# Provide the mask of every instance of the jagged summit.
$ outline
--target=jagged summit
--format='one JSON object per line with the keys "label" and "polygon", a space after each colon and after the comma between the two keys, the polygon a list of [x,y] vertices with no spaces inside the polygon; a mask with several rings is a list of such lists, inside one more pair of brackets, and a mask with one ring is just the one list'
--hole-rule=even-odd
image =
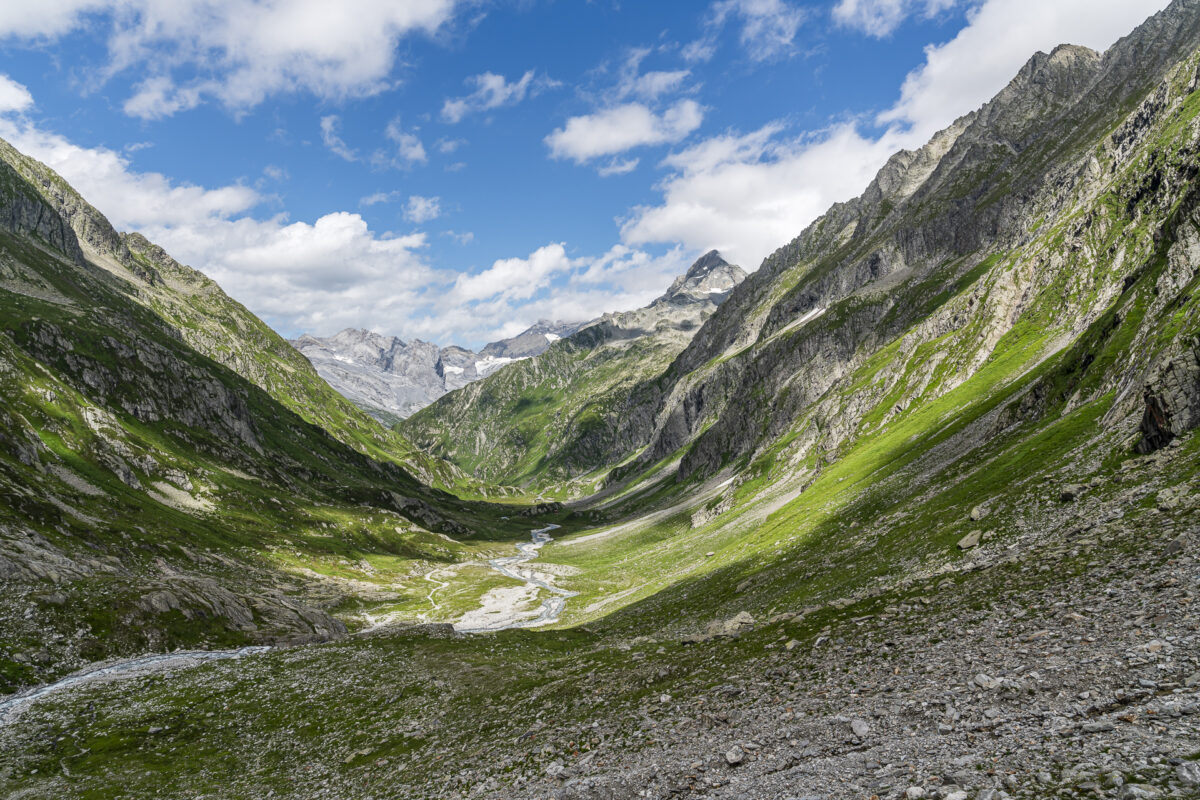
{"label": "jagged summit", "polygon": [[539,319],[535,324],[516,336],[490,343],[481,350],[480,354],[483,358],[500,359],[515,359],[531,357],[545,351],[547,347],[555,341],[571,335],[588,323],[556,320]]}
{"label": "jagged summit", "polygon": [[455,346],[443,347],[416,339],[408,344],[399,338],[350,327],[327,339],[305,334],[291,342],[335,389],[379,419],[390,423],[394,417],[406,418],[454,390],[485,377],[509,364],[541,355],[556,342],[585,330],[586,339],[630,340],[652,333],[664,326],[689,336],[747,275],[713,249],[696,261],[685,274],[677,277],[666,292],[647,307],[630,311],[609,313],[587,322],[541,319],[516,336],[489,343],[478,352]]}
{"label": "jagged summit", "polygon": [[712,250],[699,258],[684,275],[677,277],[664,295],[657,299],[654,303],[686,303],[709,300],[721,301],[746,277],[746,273],[739,267],[726,261],[717,250]]}
{"label": "jagged summit", "polygon": [[577,331],[582,323],[541,320],[515,337],[490,343],[478,352],[454,345],[444,347],[417,338],[410,341],[360,328],[347,328],[330,337],[319,337],[304,333],[291,344],[308,359],[327,382],[350,400],[382,421],[390,423],[397,417],[406,417],[450,391],[466,385],[513,361],[533,356],[544,351],[554,342]]}

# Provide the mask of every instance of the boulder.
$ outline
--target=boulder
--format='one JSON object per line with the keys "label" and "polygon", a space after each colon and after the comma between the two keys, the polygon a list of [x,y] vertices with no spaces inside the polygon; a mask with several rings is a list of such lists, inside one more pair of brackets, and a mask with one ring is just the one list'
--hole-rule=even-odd
{"label": "boulder", "polygon": [[1083,486],[1076,484],[1072,484],[1063,487],[1060,493],[1059,498],[1061,502],[1071,502],[1079,498],[1082,494],[1084,490]]}

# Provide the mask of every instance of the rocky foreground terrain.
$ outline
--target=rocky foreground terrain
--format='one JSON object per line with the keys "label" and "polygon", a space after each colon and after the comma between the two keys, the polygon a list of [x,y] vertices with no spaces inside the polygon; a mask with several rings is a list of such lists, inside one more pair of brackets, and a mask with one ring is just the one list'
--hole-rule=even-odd
{"label": "rocky foreground terrain", "polygon": [[1082,485],[1038,483],[1024,492],[1022,522],[999,530],[983,506],[962,513],[984,532],[897,580],[824,603],[739,612],[678,635],[652,625],[597,625],[560,633],[511,632],[498,636],[449,636],[443,628],[398,628],[335,644],[294,649],[78,689],[31,704],[0,729],[0,772],[15,797],[104,796],[119,783],[122,797],[323,797],[690,798],[1087,798],[1188,798],[1200,791],[1200,484],[1174,485],[1174,475],[1195,463],[1198,443],[1195,436]]}

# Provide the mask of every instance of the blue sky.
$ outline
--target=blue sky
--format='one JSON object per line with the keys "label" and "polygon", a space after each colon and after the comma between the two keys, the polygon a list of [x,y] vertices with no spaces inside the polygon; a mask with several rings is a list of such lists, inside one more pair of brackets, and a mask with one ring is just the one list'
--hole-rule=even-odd
{"label": "blue sky", "polygon": [[1104,49],[1167,0],[734,0],[651,2],[590,0],[57,0],[0,7],[0,136],[58,170],[121,229],[142,231],[182,261],[201,269],[286,336],[362,326],[397,335],[471,346],[517,332],[540,317],[579,319],[643,304],[658,294],[697,254],[715,247],[750,271],[830,205],[858,194],[892,151],[913,146],[998,92],[1033,52],[1066,41]]}

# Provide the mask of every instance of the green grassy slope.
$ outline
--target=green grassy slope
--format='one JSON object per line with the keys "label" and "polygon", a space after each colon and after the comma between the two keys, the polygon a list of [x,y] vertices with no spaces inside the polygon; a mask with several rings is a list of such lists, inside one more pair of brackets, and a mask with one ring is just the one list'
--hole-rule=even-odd
{"label": "green grassy slope", "polygon": [[[1169,82],[1180,100],[1143,132],[1139,152],[1019,249],[985,259],[945,292],[918,285],[927,316],[843,375],[790,427],[781,428],[754,456],[726,462],[727,488],[695,499],[704,482],[698,475],[648,497],[669,512],[647,526],[622,526],[611,536],[587,534],[577,544],[567,538],[547,548],[545,559],[579,568],[586,577],[572,586],[584,592],[569,620],[592,621],[638,599],[646,601],[605,621],[633,625],[653,607],[661,624],[688,624],[702,607],[715,616],[748,604],[763,612],[775,603],[794,606],[862,591],[874,582],[895,582],[920,563],[955,556],[955,543],[975,528],[1003,537],[1021,535],[1030,511],[1054,502],[1065,484],[1095,482],[1097,496],[1119,496],[1144,437],[1145,387],[1153,394],[1166,363],[1194,363],[1200,348],[1200,281],[1190,252],[1200,232],[1200,199],[1193,184],[1200,162],[1196,131],[1200,97],[1188,80],[1200,59],[1190,59]],[[857,420],[832,452],[819,447],[828,420],[840,417]],[[1099,163],[1111,162],[1110,147],[1127,132],[1120,128],[1095,151]],[[1177,456],[1184,466],[1170,483],[1187,487],[1197,465]],[[1019,311],[981,354],[998,316],[1010,314]],[[1020,287],[1020,303],[996,300],[1009,287]],[[843,319],[834,307],[817,323],[835,327]],[[758,589],[743,597],[735,587],[754,576]],[[975,506],[989,507],[986,525],[969,517]],[[844,566],[813,572],[810,565],[822,561]],[[937,325],[938,316],[966,321],[960,326]],[[626,501],[630,509],[646,504],[645,496]]]}
{"label": "green grassy slope", "polygon": [[[420,577],[431,568],[492,555],[499,542],[527,536],[530,522],[507,518],[511,509],[464,502],[421,484],[406,471],[401,439],[352,413],[295,352],[211,285],[190,271],[137,281],[86,259],[69,224],[17,171],[0,162],[0,209],[9,229],[0,233],[0,455],[0,579],[7,588],[0,603],[0,692],[38,681],[86,661],[153,648],[212,646],[248,641],[296,641],[335,635],[367,608],[411,606],[413,616],[430,610]],[[221,361],[191,346],[196,336],[208,338],[207,351],[235,341]],[[248,373],[307,413],[294,411],[242,372]],[[239,362],[247,352],[256,354],[253,365]]]}
{"label": "green grassy slope", "polygon": [[76,230],[83,252],[97,266],[125,279],[110,285],[132,301],[149,307],[189,345],[263,389],[282,405],[356,449],[376,459],[392,461],[419,475],[425,483],[447,485],[460,477],[452,467],[425,456],[394,431],[388,431],[322,381],[310,363],[282,338],[201,272],[181,264],[139,234],[118,234],[103,216],[48,167],[25,156],[0,139],[0,156],[11,168],[10,185],[56,210],[64,221]]}
{"label": "green grassy slope", "polygon": [[[588,434],[599,427],[599,421],[618,407],[634,385],[664,368],[683,346],[678,336],[648,336],[629,341],[607,342],[596,332],[586,330],[553,345],[545,354],[507,366],[490,377],[450,394],[401,423],[399,429],[435,456],[447,459],[469,473],[498,484],[526,487],[548,496],[563,497],[596,488],[587,478],[587,465],[596,463],[597,447],[589,447]],[[581,474],[583,478],[572,486],[555,486]]]}

